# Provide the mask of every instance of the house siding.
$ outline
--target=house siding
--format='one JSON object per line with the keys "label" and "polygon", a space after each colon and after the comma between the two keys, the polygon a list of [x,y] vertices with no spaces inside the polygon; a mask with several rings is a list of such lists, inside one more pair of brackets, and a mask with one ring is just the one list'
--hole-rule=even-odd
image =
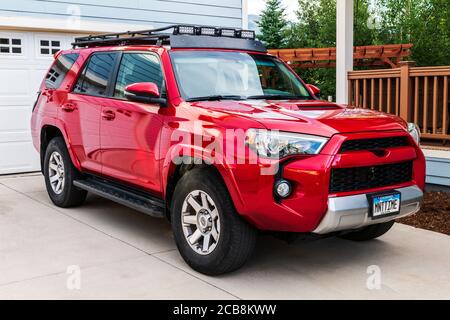
{"label": "house siding", "polygon": [[427,157],[427,173],[426,182],[430,184],[434,184],[446,186],[450,186],[450,159],[440,158]]}
{"label": "house siding", "polygon": [[192,24],[215,25],[231,27],[242,27],[242,0],[130,0],[126,1],[120,0],[72,0],[68,1],[60,0],[14,0],[14,1],[0,1],[0,17],[25,17],[29,17],[45,19],[72,19],[74,13],[79,17],[81,23],[92,21],[110,23],[121,25],[141,25],[145,28],[159,27],[171,24]]}
{"label": "house siding", "polygon": [[450,186],[450,150],[445,149],[433,148],[423,147],[422,149],[426,158],[426,183],[446,186]]}

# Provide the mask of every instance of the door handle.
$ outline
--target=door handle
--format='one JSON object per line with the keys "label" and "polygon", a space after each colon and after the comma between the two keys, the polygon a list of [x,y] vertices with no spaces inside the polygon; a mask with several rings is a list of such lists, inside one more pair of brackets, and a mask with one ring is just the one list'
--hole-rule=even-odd
{"label": "door handle", "polygon": [[53,95],[54,91],[53,89],[44,89],[44,92],[43,90],[42,95],[46,96],[50,96]]}
{"label": "door handle", "polygon": [[110,110],[106,110],[102,112],[102,117],[104,120],[111,121],[115,119],[116,115],[114,111]]}
{"label": "door handle", "polygon": [[47,102],[51,102],[53,101],[53,97],[54,91],[53,89],[47,89],[43,91],[42,95],[46,97],[47,98]]}
{"label": "door handle", "polygon": [[62,110],[63,111],[68,112],[72,112],[76,110],[77,109],[75,104],[71,103],[66,103],[64,104],[63,104],[61,108]]}

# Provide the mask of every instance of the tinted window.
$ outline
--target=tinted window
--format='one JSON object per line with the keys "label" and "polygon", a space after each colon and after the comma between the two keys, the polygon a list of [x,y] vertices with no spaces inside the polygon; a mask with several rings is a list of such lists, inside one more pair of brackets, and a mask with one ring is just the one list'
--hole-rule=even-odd
{"label": "tinted window", "polygon": [[158,58],[154,54],[140,53],[125,53],[122,59],[117,78],[115,90],[115,97],[124,98],[124,88],[129,84],[141,82],[152,82],[157,84],[160,92],[162,92],[163,78],[162,72]]}
{"label": "tinted window", "polygon": [[178,85],[182,95],[185,99],[189,99],[220,95],[225,96],[239,96],[243,98],[254,97],[270,98],[277,95],[284,99],[311,99],[310,94],[301,81],[282,62],[272,57],[259,54],[252,54],[241,52],[201,51],[176,51],[170,53]]}
{"label": "tinted window", "polygon": [[99,54],[94,54],[90,59],[88,63],[85,67],[75,87],[74,92],[81,93],[98,96],[107,95],[107,89],[109,80],[114,67],[115,57],[116,59],[116,53],[103,53]]}
{"label": "tinted window", "polygon": [[77,54],[61,54],[55,62],[52,67],[49,71],[46,77],[46,87],[54,89],[59,88],[66,75],[73,65],[77,59],[79,55]]}

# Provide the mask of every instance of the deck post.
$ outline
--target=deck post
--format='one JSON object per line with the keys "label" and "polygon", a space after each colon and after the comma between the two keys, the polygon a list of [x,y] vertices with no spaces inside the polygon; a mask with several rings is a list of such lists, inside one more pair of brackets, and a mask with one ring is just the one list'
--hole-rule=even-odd
{"label": "deck post", "polygon": [[248,11],[248,0],[242,0],[242,27],[243,29],[247,29],[249,28]]}
{"label": "deck post", "polygon": [[348,104],[348,95],[349,91],[347,73],[353,70],[353,13],[353,0],[337,0],[336,7],[336,31],[336,102],[342,104]]}
{"label": "deck post", "polygon": [[400,67],[400,109],[399,116],[406,121],[410,121],[411,115],[411,95],[410,72],[410,68],[414,66],[416,62],[410,61],[402,61],[399,63]]}

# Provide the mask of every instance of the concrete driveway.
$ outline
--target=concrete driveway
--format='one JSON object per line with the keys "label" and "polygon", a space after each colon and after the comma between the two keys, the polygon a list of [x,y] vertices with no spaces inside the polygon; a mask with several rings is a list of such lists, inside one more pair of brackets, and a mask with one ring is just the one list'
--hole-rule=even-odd
{"label": "concrete driveway", "polygon": [[[450,237],[398,224],[386,235],[378,240],[367,243],[354,243],[338,239],[333,239],[289,245],[271,237],[260,237],[255,255],[244,268],[232,274],[214,278],[201,275],[186,266],[176,249],[168,222],[149,217],[101,198],[91,196],[83,207],[72,209],[60,209],[52,205],[46,194],[42,175],[0,176],[0,299],[255,299],[450,299]],[[72,270],[76,270],[80,268],[80,289],[74,288]],[[377,289],[377,279],[382,281]]]}

